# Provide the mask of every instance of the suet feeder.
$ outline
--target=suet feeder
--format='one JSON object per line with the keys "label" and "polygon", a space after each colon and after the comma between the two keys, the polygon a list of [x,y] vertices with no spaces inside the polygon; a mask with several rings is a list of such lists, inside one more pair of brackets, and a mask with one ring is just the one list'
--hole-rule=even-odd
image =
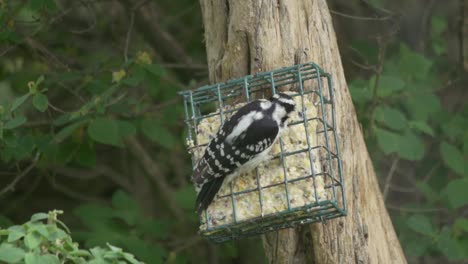
{"label": "suet feeder", "polygon": [[223,122],[244,104],[252,100],[268,97],[280,91],[288,93],[295,99],[298,113],[292,119],[271,152],[273,158],[257,167],[254,171],[241,175],[223,188],[209,207],[200,214],[200,234],[213,241],[218,242],[261,234],[271,231],[321,221],[346,215],[346,204],[340,153],[337,135],[332,77],[314,63],[307,63],[248,76],[218,84],[204,86],[195,90],[180,92],[184,99],[185,121],[187,128],[187,145],[194,166],[203,153],[210,140],[216,133]]}

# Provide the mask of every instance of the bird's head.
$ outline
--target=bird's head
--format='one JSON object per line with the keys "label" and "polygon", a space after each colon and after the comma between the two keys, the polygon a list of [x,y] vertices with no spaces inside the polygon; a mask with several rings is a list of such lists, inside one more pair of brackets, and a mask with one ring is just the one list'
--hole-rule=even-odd
{"label": "bird's head", "polygon": [[273,113],[273,117],[281,126],[285,126],[291,114],[295,111],[296,105],[296,104],[292,97],[286,94],[282,93],[278,93],[271,97],[270,100],[275,106],[275,109]]}

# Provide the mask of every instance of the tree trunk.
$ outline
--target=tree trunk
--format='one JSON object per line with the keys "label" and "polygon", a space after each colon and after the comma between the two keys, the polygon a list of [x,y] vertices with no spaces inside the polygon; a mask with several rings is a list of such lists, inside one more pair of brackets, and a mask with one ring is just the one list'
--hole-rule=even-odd
{"label": "tree trunk", "polygon": [[325,0],[200,0],[203,15],[210,81],[214,83],[245,75],[310,61],[315,62],[334,77],[335,100],[337,119],[337,127],[342,157],[348,208],[348,216],[295,229],[287,229],[267,234],[263,238],[265,253],[271,263],[407,263],[385,206],[355,112],[345,79],[335,35],[329,11]]}

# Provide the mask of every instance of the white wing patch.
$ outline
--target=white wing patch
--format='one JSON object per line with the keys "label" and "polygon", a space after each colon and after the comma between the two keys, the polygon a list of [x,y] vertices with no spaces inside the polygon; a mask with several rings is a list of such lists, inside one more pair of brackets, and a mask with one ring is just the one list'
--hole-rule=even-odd
{"label": "white wing patch", "polygon": [[277,100],[279,101],[287,104],[294,105],[295,105],[295,101],[294,100],[282,97]]}
{"label": "white wing patch", "polygon": [[261,112],[255,111],[241,117],[239,122],[238,123],[233,129],[231,133],[226,137],[226,142],[230,144],[232,144],[237,137],[243,132],[245,132],[248,128],[254,121],[255,120],[254,116],[258,114],[261,114],[263,118],[263,114]]}
{"label": "white wing patch", "polygon": [[269,109],[272,105],[273,104],[269,101],[263,101],[260,103],[260,107],[264,110],[265,110]]}
{"label": "white wing patch", "polygon": [[282,118],[286,116],[287,115],[286,111],[284,107],[278,104],[276,104],[272,115],[273,119],[274,120],[276,121],[279,126],[280,126]]}

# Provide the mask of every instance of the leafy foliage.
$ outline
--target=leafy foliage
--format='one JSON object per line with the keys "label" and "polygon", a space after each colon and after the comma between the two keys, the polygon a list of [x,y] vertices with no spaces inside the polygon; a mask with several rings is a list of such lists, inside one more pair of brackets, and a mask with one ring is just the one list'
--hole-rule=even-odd
{"label": "leafy foliage", "polygon": [[[196,1],[184,0],[139,1],[67,1],[45,0],[9,1],[0,0],[0,189],[0,227],[11,226],[0,231],[0,262],[53,263],[67,255],[86,260],[127,261],[123,252],[107,243],[121,247],[147,263],[205,263],[209,258],[212,263],[264,263],[259,240],[249,240],[217,246],[202,242],[196,234],[198,220],[193,212],[194,191],[189,183],[191,163],[183,149],[184,127],[183,106],[177,97],[177,91],[207,84],[208,80],[201,14]],[[410,1],[371,0],[358,5],[356,1],[330,1],[335,10],[353,10],[378,14],[411,14],[411,18],[370,21],[337,18],[339,39],[349,87],[375,168],[383,183],[390,173],[392,164],[397,164],[388,187],[387,204],[406,253],[414,263],[426,262],[443,263],[466,260],[468,224],[466,220],[468,155],[468,113],[462,102],[466,101],[464,72],[459,67],[457,15],[452,18],[444,11],[458,8],[455,4],[427,10]],[[85,250],[72,242],[68,230],[57,221],[46,224],[51,214],[36,214],[24,225],[14,227],[13,222],[21,222],[34,211],[45,211],[48,207],[74,211],[62,217],[72,227],[74,239],[93,249]],[[365,69],[357,69],[346,61],[351,57],[346,54],[350,42],[354,42],[353,49],[359,54]],[[63,246],[47,239],[55,222],[56,235],[62,235]],[[425,22],[413,23],[419,8],[425,12]],[[370,37],[373,27],[378,27],[378,46]],[[384,23],[401,28],[401,33],[392,34]],[[153,15],[150,21],[140,14],[139,9]],[[158,30],[154,30],[148,25],[156,25]],[[131,144],[136,141],[141,148]],[[134,2],[141,6],[129,6]]]}
{"label": "leafy foliage", "polygon": [[148,219],[143,214],[136,201],[121,191],[117,191],[112,198],[112,207],[108,207],[96,204],[85,204],[76,208],[74,212],[83,223],[89,231],[78,232],[76,235],[80,240],[84,240],[87,246],[95,246],[104,244],[108,242],[112,244],[120,246],[129,250],[147,263],[162,263],[167,256],[168,252],[157,241],[167,239],[170,225],[169,221]]}
{"label": "leafy foliage", "polygon": [[[440,86],[446,70],[436,64],[441,62],[446,51],[446,43],[442,36],[447,28],[447,23],[444,17],[432,17],[432,46],[435,56],[429,57],[411,50],[407,45],[400,43],[386,43],[392,47],[382,63],[382,72],[375,72],[368,80],[359,79],[350,82],[349,87],[358,112],[358,116],[366,132],[365,135],[377,168],[385,167],[385,160],[389,158],[403,160],[400,170],[408,170],[414,166],[415,176],[411,176],[414,182],[414,194],[420,200],[417,204],[402,200],[402,211],[394,216],[397,230],[406,253],[410,256],[416,257],[430,255],[438,255],[450,260],[468,259],[466,250],[468,243],[466,239],[467,231],[462,227],[465,218],[457,213],[468,205],[466,193],[468,186],[466,178],[466,152],[461,149],[465,145],[468,113],[465,109],[452,113],[442,104],[439,94],[457,93]],[[375,54],[368,51],[360,54]],[[405,177],[410,172],[402,172]],[[364,47],[358,44],[357,49]]]}
{"label": "leafy foliage", "polygon": [[79,248],[78,243],[74,242],[70,236],[68,228],[56,217],[63,212],[54,210],[48,213],[38,213],[33,215],[29,221],[21,225],[16,225],[5,228],[0,228],[0,261],[7,263],[43,264],[66,263],[91,263],[95,264],[128,263],[135,264],[142,263],[135,258],[132,254],[124,252],[122,249],[109,244],[105,248],[99,247],[94,247],[88,250]]}

